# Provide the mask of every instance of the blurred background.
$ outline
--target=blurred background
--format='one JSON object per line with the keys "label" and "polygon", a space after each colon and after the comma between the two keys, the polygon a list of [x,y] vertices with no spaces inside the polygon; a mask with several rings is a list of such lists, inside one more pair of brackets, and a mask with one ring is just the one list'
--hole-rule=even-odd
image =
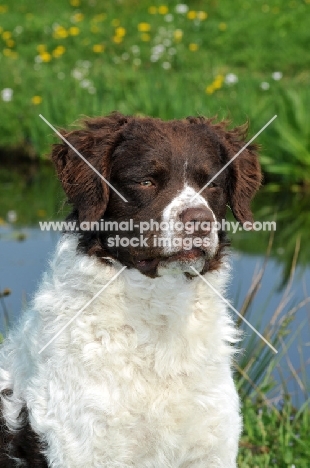
{"label": "blurred background", "polygon": [[[50,146],[58,140],[50,129],[39,117],[40,113],[57,128],[73,128],[83,116],[98,116],[117,110],[127,114],[147,115],[169,119],[198,115],[230,119],[232,127],[250,121],[249,138],[253,136],[277,113],[277,119],[258,137],[265,185],[253,202],[255,220],[277,220],[277,232],[239,232],[232,236],[234,274],[229,293],[231,301],[279,350],[277,357],[245,325],[244,351],[237,364],[238,386],[244,396],[282,408],[290,401],[293,408],[300,408],[310,427],[310,415],[303,410],[309,405],[310,355],[310,217],[309,213],[310,195],[310,51],[310,0],[252,0],[168,1],[122,0],[110,1],[88,0],[55,0],[48,2],[20,0],[0,3],[0,329],[3,336],[29,302],[60,234],[39,231],[38,221],[63,219],[68,211],[63,193],[49,161]],[[257,452],[257,466],[270,466],[268,460],[278,459],[276,466],[289,466],[290,456],[302,463],[306,445],[301,449],[295,429],[283,464],[273,450]],[[243,464],[248,452],[253,458],[253,440],[244,441]],[[300,422],[295,413],[289,426]],[[270,439],[280,446],[278,438],[274,435]]]}

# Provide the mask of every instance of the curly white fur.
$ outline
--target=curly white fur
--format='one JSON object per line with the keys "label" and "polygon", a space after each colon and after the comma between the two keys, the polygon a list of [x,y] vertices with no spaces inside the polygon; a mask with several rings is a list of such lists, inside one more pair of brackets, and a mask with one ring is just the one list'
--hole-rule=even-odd
{"label": "curly white fur", "polygon": [[[198,277],[189,280],[183,275],[166,275],[152,280],[133,269],[127,269],[97,298],[39,355],[39,350],[120,270],[121,266],[117,261],[106,267],[95,258],[77,253],[77,237],[66,234],[59,244],[54,258],[30,309],[22,318],[3,345],[0,358],[0,391],[11,389],[12,395],[2,396],[5,420],[11,431],[19,428],[18,414],[23,406],[27,406],[32,428],[47,445],[46,454],[50,468],[234,468],[241,425],[238,400],[231,373],[232,344],[239,339],[232,320],[220,298]],[[205,274],[208,281],[223,295],[229,270],[225,264],[220,270]]]}

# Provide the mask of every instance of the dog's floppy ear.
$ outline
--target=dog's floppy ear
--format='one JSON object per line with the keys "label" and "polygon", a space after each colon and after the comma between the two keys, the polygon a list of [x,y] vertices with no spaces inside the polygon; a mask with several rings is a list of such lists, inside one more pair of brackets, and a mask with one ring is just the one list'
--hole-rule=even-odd
{"label": "dog's floppy ear", "polygon": [[261,184],[262,176],[260,166],[258,159],[258,146],[254,144],[250,144],[243,151],[242,149],[246,144],[246,137],[248,128],[248,124],[226,131],[223,123],[215,125],[219,131],[226,156],[227,161],[233,159],[236,154],[241,151],[239,155],[234,159],[228,167],[230,174],[228,182],[229,205],[235,217],[240,223],[253,222],[253,218],[250,206],[251,201]]}
{"label": "dog's floppy ear", "polygon": [[100,219],[104,213],[109,199],[109,187],[106,183],[92,168],[93,166],[107,181],[110,176],[110,156],[115,148],[122,126],[126,124],[129,118],[115,112],[106,117],[90,119],[85,120],[83,129],[69,132],[61,131],[64,138],[90,163],[91,167],[68,145],[64,142],[59,144],[54,145],[51,157],[54,163],[59,178],[69,201],[78,212],[79,221],[94,221]]}

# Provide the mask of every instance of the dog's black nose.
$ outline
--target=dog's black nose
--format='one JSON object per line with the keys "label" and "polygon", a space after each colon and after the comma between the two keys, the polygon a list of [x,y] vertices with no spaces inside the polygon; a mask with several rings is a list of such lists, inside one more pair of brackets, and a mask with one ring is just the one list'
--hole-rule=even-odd
{"label": "dog's black nose", "polygon": [[214,216],[211,210],[205,207],[197,207],[193,208],[187,208],[180,214],[180,218],[186,228],[190,222],[194,228],[196,233],[208,234],[212,228],[212,223],[215,221]]}

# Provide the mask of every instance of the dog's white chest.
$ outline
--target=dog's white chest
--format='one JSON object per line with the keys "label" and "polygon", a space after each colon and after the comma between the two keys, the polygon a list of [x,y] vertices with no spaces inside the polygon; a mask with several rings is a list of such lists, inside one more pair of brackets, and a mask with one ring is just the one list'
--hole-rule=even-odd
{"label": "dog's white chest", "polygon": [[[118,265],[104,268],[94,260],[76,255],[75,247],[69,238],[60,247],[72,251],[72,259],[67,251],[66,261],[70,268],[63,264],[56,267],[57,275],[47,275],[35,300],[34,311],[30,311],[8,344],[8,367],[14,368],[14,399],[6,409],[7,420],[13,420],[20,402],[27,401],[30,421],[33,429],[47,444],[46,453],[50,468],[206,468],[234,468],[240,427],[239,405],[230,370],[231,343],[236,340],[234,326],[222,302],[199,278],[189,281],[182,276],[169,276],[153,279],[147,278],[135,270],[126,270],[95,300],[39,355],[39,351],[117,272]],[[214,287],[221,291],[225,282],[225,272],[207,275]]]}

